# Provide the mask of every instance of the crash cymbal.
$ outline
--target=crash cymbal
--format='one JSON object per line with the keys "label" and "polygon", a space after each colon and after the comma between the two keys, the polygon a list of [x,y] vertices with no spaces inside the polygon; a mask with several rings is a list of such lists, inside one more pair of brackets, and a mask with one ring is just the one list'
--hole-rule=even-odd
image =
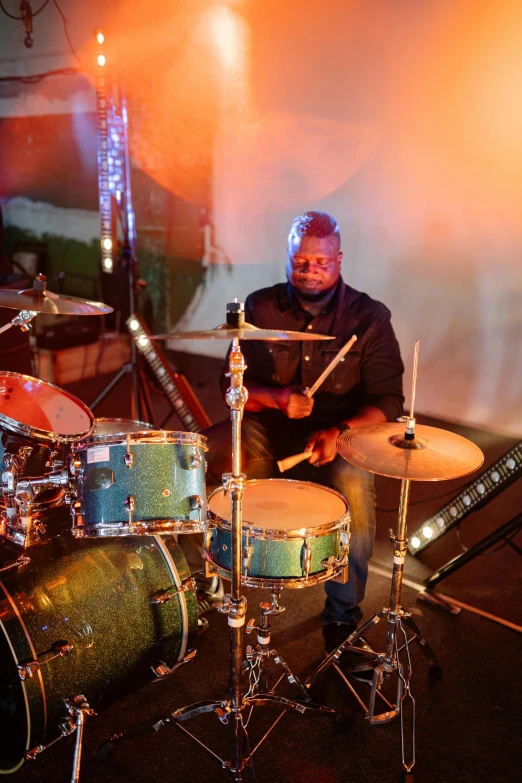
{"label": "crash cymbal", "polygon": [[208,330],[180,332],[175,332],[164,334],[151,335],[149,339],[154,340],[163,340],[178,339],[185,340],[208,339],[220,339],[230,341],[235,338],[243,340],[289,341],[331,340],[335,337],[307,332],[270,330],[258,328],[248,323],[244,323],[241,327],[232,328],[227,324],[222,324],[215,328]]}
{"label": "crash cymbal", "polygon": [[482,465],[484,458],[482,451],[474,444],[465,438],[448,431],[424,425],[416,425],[414,440],[405,440],[405,425],[398,422],[372,425],[343,432],[337,441],[337,450],[344,459],[352,464],[376,474],[395,478],[419,481],[437,481],[457,478],[468,474],[476,470]]}
{"label": "crash cymbal", "polygon": [[100,315],[112,312],[113,308],[102,303],[54,293],[45,289],[45,275],[40,275],[34,281],[33,288],[16,291],[9,289],[0,289],[0,306],[21,311],[24,310],[42,313],[70,315]]}

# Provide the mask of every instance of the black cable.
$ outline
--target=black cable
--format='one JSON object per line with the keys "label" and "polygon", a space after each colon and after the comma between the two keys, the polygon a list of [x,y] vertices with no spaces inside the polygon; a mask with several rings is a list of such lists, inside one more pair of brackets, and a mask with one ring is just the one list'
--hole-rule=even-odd
{"label": "black cable", "polygon": [[62,19],[64,30],[65,35],[71,51],[77,61],[81,64],[79,59],[72,45],[68,32],[66,19],[57,1],[58,0],[53,0],[53,2],[60,15]]}
{"label": "black cable", "polygon": [[[495,548],[484,552],[482,552],[480,556],[484,557],[489,556],[498,552],[506,546],[521,532],[521,528],[519,527],[509,534],[510,535],[505,536],[503,541],[498,544]],[[460,545],[464,552],[468,551],[469,547],[462,541],[460,531],[460,522],[457,527],[457,536]]]}
{"label": "black cable", "polygon": [[57,75],[75,75],[80,73],[80,69],[68,68],[58,69],[38,74],[27,76],[14,76],[0,77],[0,82],[19,82],[29,84],[35,83],[47,77]]}
{"label": "black cable", "polygon": [[[414,501],[410,501],[408,504],[409,507],[422,504],[428,502],[435,500],[442,499],[448,496],[461,491],[462,487],[461,487],[456,490],[452,489],[447,491],[441,494],[432,496]],[[399,511],[399,507],[389,508],[382,508],[377,505],[375,509],[381,513],[396,513]]]}
{"label": "black cable", "polygon": [[[5,8],[1,0],[0,1],[0,8],[4,13],[5,15],[14,20],[20,21],[24,21],[24,18],[20,16],[15,16],[9,13]],[[32,15],[33,18],[39,14],[48,4],[51,0],[45,0],[41,7],[36,11],[33,12]]]}

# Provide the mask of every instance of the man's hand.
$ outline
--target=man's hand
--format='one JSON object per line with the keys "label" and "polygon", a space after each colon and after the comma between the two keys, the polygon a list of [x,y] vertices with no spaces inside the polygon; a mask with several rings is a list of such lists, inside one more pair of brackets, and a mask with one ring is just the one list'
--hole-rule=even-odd
{"label": "man's hand", "polygon": [[300,392],[294,387],[286,387],[278,391],[275,397],[278,408],[290,419],[298,419],[308,417],[312,410],[314,402],[314,398],[309,398],[304,394]]}
{"label": "man's hand", "polygon": [[337,455],[336,442],[339,436],[339,428],[335,426],[327,429],[318,431],[311,434],[303,451],[313,451],[308,461],[318,467],[331,462],[335,459]]}

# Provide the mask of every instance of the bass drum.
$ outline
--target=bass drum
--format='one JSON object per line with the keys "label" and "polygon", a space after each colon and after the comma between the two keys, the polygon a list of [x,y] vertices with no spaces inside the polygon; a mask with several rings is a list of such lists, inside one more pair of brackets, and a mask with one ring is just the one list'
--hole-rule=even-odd
{"label": "bass drum", "polygon": [[[59,725],[66,716],[64,700],[83,693],[91,707],[97,711],[155,678],[153,671],[161,662],[171,666],[183,658],[192,646],[197,630],[197,604],[194,584],[187,565],[175,540],[171,536],[76,540],[71,534],[69,513],[64,507],[47,510],[40,520],[46,525],[47,534],[42,545],[25,551],[31,562],[20,570],[8,568],[22,553],[14,546],[4,542],[0,554],[0,578],[0,760],[0,775],[15,772],[23,763],[27,751],[40,744],[45,745],[60,735]],[[40,664],[33,676],[23,679],[23,667],[34,660]],[[72,651],[63,657],[53,657],[63,644],[72,645]]]}

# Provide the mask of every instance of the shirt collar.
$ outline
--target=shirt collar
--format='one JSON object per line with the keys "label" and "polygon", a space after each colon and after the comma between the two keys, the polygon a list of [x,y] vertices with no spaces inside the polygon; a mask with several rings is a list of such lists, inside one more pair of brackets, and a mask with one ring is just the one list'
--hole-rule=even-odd
{"label": "shirt collar", "polygon": [[[285,313],[292,310],[299,314],[305,313],[298,300],[290,283],[287,281],[286,286],[280,290],[278,299],[281,312]],[[342,277],[340,275],[337,286],[332,297],[321,314],[333,312],[337,315],[345,287]]]}

